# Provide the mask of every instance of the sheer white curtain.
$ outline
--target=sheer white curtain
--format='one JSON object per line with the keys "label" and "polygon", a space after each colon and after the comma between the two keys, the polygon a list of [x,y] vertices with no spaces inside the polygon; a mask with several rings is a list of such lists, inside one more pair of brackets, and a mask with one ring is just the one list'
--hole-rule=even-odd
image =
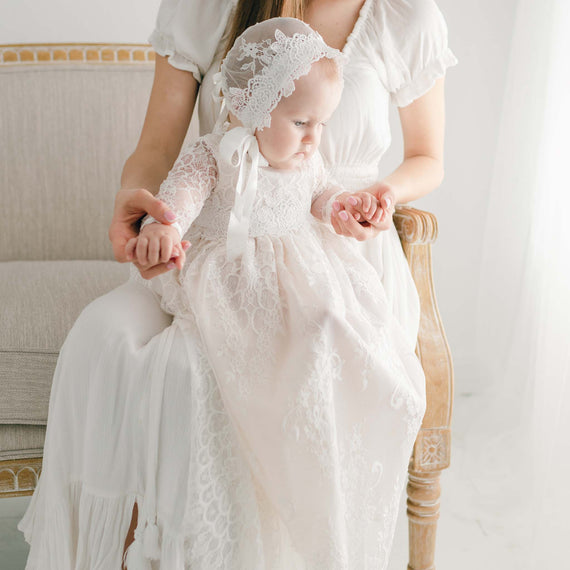
{"label": "sheer white curtain", "polygon": [[567,542],[570,529],[570,301],[570,0],[518,0],[495,165],[486,221],[483,230],[483,256],[478,313],[478,355],[481,363],[483,399],[479,417],[472,425],[467,440],[470,458],[464,472],[473,483],[474,493],[470,507],[476,516],[497,534],[513,537],[513,567],[540,570],[568,563]]}
{"label": "sheer white curtain", "polygon": [[467,435],[471,461],[467,469],[475,487],[474,514],[499,534],[506,527],[515,539],[513,559],[517,567],[538,570],[563,567],[569,560],[567,544],[570,526],[570,0],[518,0],[493,180],[483,234],[483,256],[478,313],[478,355],[482,364],[484,397],[479,417]]}

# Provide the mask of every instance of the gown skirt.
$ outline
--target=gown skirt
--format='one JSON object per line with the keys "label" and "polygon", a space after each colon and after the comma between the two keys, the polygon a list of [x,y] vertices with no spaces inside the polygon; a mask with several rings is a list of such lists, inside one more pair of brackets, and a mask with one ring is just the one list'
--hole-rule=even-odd
{"label": "gown skirt", "polygon": [[18,526],[31,546],[26,570],[118,570],[135,500],[140,508],[136,539],[128,553],[129,570],[212,570],[342,570],[386,568],[410,454],[425,411],[425,377],[414,351],[419,311],[416,292],[394,228],[371,241],[381,253],[367,260],[360,243],[337,236],[316,222],[288,235],[251,237],[243,260],[226,262],[224,242],[206,239],[194,241],[184,268],[148,282],[136,277],[87,306],[67,337],[58,360],[51,393],[42,474],[27,511]]}

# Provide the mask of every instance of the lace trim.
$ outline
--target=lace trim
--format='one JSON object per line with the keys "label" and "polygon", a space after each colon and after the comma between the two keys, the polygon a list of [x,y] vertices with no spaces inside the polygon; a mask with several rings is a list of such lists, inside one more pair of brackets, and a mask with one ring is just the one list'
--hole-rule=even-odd
{"label": "lace trim", "polygon": [[[294,90],[294,81],[308,73],[312,64],[323,58],[330,58],[340,63],[343,59],[342,52],[328,46],[319,34],[300,21],[290,18],[276,18],[254,25],[240,36],[222,63],[220,76],[218,78],[228,109],[247,127],[262,129],[270,126],[271,121],[270,114],[281,99],[292,94]],[[266,37],[260,41],[246,41],[250,37],[258,38],[265,33]],[[282,30],[291,33],[295,27],[304,31],[286,35]]]}

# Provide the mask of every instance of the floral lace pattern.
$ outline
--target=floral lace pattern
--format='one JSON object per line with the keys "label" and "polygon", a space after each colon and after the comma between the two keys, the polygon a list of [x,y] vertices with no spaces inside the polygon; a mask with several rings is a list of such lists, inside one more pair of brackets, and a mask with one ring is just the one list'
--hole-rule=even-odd
{"label": "floral lace pattern", "polygon": [[[187,149],[183,149],[166,178],[161,185],[156,197],[164,202],[171,210],[177,214],[176,226],[182,238],[200,212],[204,203],[217,183],[218,174],[216,161],[210,149],[210,136],[206,136],[199,139]],[[158,222],[151,216],[146,216],[143,221],[141,227],[149,223]]]}
{"label": "floral lace pattern", "polygon": [[269,127],[271,121],[270,114],[282,98],[291,95],[294,90],[294,81],[308,73],[312,64],[323,58],[333,59],[339,66],[344,59],[341,52],[327,45],[319,34],[301,21],[291,18],[273,18],[250,27],[238,39],[222,63],[220,75],[216,79],[225,98],[228,108],[246,127],[259,128]]}

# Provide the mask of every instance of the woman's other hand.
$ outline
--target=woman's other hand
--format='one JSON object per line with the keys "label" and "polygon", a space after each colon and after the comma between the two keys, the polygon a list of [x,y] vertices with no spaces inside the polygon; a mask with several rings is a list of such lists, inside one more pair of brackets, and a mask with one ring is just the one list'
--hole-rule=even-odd
{"label": "woman's other hand", "polygon": [[382,231],[389,229],[392,224],[392,216],[395,210],[395,193],[391,185],[381,182],[363,190],[376,198],[380,206],[370,220],[359,221],[360,214],[349,200],[351,194],[341,194],[333,204],[331,216],[331,223],[336,233],[362,241],[375,237]]}

